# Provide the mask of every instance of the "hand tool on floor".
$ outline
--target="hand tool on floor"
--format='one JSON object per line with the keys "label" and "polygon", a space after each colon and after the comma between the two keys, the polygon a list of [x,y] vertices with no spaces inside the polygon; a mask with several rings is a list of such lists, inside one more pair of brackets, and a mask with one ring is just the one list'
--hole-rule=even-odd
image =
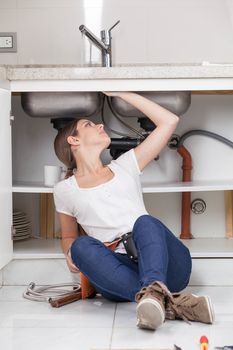
{"label": "hand tool on floor", "polygon": [[181,348],[174,344],[174,350],[183,350]]}
{"label": "hand tool on floor", "polygon": [[207,350],[208,348],[209,342],[207,337],[205,336],[201,336],[200,340],[200,344],[201,350]]}
{"label": "hand tool on floor", "polygon": [[54,298],[49,298],[49,302],[52,307],[56,307],[57,308],[79,300],[82,298],[81,294],[81,290],[80,292],[73,292],[66,296],[61,297],[53,299]]}
{"label": "hand tool on floor", "polygon": [[233,345],[227,345],[225,346],[220,347],[216,347],[213,349],[224,350],[233,350]]}

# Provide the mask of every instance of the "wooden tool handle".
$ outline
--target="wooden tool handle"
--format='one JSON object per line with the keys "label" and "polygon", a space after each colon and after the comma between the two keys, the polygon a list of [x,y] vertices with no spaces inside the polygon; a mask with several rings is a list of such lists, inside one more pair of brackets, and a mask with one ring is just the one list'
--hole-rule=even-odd
{"label": "wooden tool handle", "polygon": [[81,299],[81,292],[75,292],[71,294],[60,298],[58,299],[54,299],[50,298],[49,301],[50,305],[57,308],[62,306],[73,302]]}

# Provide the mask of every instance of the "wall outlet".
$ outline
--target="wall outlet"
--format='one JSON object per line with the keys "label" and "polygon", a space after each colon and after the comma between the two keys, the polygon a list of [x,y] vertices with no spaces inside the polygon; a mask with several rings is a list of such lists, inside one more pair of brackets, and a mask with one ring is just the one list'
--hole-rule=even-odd
{"label": "wall outlet", "polygon": [[17,52],[17,33],[15,32],[0,32],[0,53],[9,52]]}

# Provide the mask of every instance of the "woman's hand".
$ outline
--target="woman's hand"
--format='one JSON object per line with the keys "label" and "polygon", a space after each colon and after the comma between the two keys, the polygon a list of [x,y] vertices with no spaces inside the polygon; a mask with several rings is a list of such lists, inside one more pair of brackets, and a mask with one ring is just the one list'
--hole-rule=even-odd
{"label": "woman's hand", "polygon": [[70,272],[75,273],[79,273],[80,271],[74,263],[70,255],[71,254],[67,254],[66,258],[66,262],[70,271]]}

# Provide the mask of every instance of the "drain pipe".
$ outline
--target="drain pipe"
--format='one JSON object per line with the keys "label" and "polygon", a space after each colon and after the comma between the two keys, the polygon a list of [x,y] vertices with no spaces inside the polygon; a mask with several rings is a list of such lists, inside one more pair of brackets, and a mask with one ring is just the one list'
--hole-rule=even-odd
{"label": "drain pipe", "polygon": [[[183,159],[183,163],[182,167],[183,171],[183,182],[187,182],[191,180],[192,160],[191,155],[188,151],[183,145],[185,139],[191,136],[196,135],[201,135],[213,138],[233,148],[233,142],[230,140],[222,136],[212,132],[199,129],[189,131],[182,135],[177,143],[177,152],[181,155]],[[191,192],[182,192],[182,219],[180,239],[189,239],[194,238],[190,232],[190,214],[191,196]]]}
{"label": "drain pipe", "polygon": [[[193,238],[193,237],[190,231],[190,214],[191,196],[191,192],[182,192],[182,212],[181,227],[181,231],[180,238],[183,239],[189,239]],[[181,156],[183,159],[182,167],[183,171],[183,176],[182,180],[183,182],[187,182],[191,181],[192,177],[191,175],[192,167],[192,159],[191,155],[187,149],[182,145],[178,147],[177,151]]]}

